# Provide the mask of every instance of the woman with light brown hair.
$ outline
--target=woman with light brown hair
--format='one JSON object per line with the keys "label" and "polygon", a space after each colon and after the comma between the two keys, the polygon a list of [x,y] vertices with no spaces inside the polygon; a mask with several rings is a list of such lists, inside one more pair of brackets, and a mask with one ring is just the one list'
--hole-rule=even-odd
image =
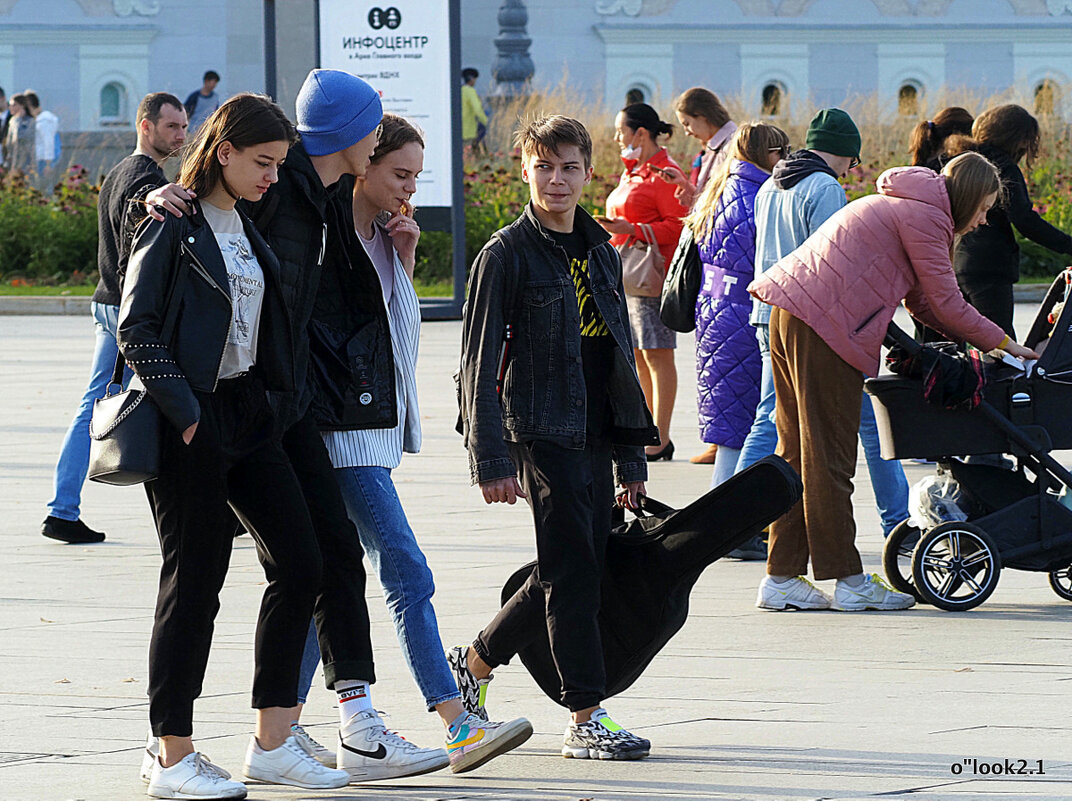
{"label": "woman with light brown hair", "polygon": [[728,158],[700,195],[685,223],[693,232],[704,270],[695,310],[698,406],[701,440],[717,448],[711,485],[716,486],[734,475],[741,448],[750,429],[760,396],[761,359],[754,328],[748,323],[753,303],[746,288],[754,276],[756,229],[754,211],[754,198],[775,164],[789,152],[789,138],[784,131],[766,122],[743,123],[731,141]]}
{"label": "woman with light brown hair", "polygon": [[947,107],[938,112],[933,119],[921,121],[913,130],[910,143],[911,166],[926,166],[938,173],[949,158],[945,148],[948,138],[958,135],[970,135],[974,121],[970,112],[960,107]]}
{"label": "woman with light brown hair", "polygon": [[689,176],[677,169],[668,169],[659,175],[677,187],[677,199],[687,207],[691,207],[719,166],[730,157],[730,142],[737,128],[723,104],[715,94],[701,87],[692,87],[677,98],[674,104],[675,115],[687,135],[700,141],[703,148],[693,161]]}

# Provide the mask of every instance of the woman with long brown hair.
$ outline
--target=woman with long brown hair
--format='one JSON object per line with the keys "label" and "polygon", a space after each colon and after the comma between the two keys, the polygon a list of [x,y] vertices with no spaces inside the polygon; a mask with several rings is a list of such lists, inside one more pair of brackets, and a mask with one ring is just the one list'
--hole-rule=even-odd
{"label": "woman with long brown hair", "polygon": [[[248,749],[243,773],[253,779],[310,788],[332,788],[347,785],[349,774],[321,766],[296,744],[290,730],[303,644],[321,576],[321,559],[302,492],[276,434],[265,390],[294,390],[294,358],[285,307],[279,289],[279,262],[249,220],[234,206],[239,199],[257,202],[274,182],[296,133],[282,111],[266,97],[242,93],[225,102],[202,127],[183,159],[180,183],[197,195],[195,214],[144,221],[135,238],[123,288],[117,340],[122,354],[164,416],[160,475],[145,486],[157,527],[163,559],[149,659],[150,724],[161,745],[149,781],[148,795],[158,798],[245,798],[246,787],[193,749],[193,703],[200,694],[237,516],[254,537],[267,580],[257,625],[252,705],[257,709],[256,730]],[[165,331],[163,321],[171,304],[179,304],[173,330]]]}
{"label": "woman with long brown hair", "polygon": [[947,107],[938,112],[933,119],[924,120],[917,124],[912,133],[909,148],[913,166],[925,166],[939,173],[948,157],[945,148],[948,138],[958,135],[970,135],[974,121],[971,113],[961,107]]}
{"label": "woman with long brown hair", "polygon": [[[914,597],[891,589],[877,574],[865,575],[855,541],[852,496],[864,375],[877,375],[881,346],[889,323],[903,300],[909,311],[935,329],[988,351],[1001,347],[1017,358],[1038,358],[964,301],[952,273],[950,258],[954,237],[977,229],[1001,194],[998,168],[974,152],[951,160],[940,175],[920,166],[886,170],[877,181],[878,193],[856,200],[831,216],[817,232],[748,287],[753,296],[773,306],[770,324],[771,355],[776,395],[777,452],[803,477],[803,501],[771,526],[766,576],[759,587],[757,606],[768,609],[898,610],[914,605]],[[833,599],[804,578],[810,561],[815,580],[837,579]]]}
{"label": "woman with long brown hair", "polygon": [[975,150],[997,165],[1005,191],[1001,200],[987,213],[986,224],[959,238],[953,263],[959,285],[969,303],[1000,326],[1009,336],[1015,336],[1013,325],[1013,286],[1020,276],[1020,250],[1013,230],[1056,253],[1072,255],[1072,237],[1044,220],[1034,209],[1019,162],[1025,161],[1030,167],[1039,152],[1041,140],[1038,121],[1025,109],[1013,103],[987,110],[974,121],[971,138],[954,138],[950,145],[952,153]]}

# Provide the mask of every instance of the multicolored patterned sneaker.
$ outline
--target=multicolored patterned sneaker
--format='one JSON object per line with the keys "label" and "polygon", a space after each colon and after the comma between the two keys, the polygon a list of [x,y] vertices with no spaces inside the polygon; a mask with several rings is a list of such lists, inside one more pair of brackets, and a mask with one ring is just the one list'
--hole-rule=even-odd
{"label": "multicolored patterned sneaker", "polygon": [[469,668],[467,659],[468,645],[462,645],[449,648],[445,654],[449,665],[453,673],[460,692],[465,710],[484,721],[488,721],[489,717],[485,707],[487,687],[494,676],[489,676],[484,679],[478,679]]}
{"label": "multicolored patterned sneaker", "polygon": [[571,722],[566,731],[562,752],[563,757],[569,758],[612,760],[637,760],[648,756],[650,752],[650,741],[633,734],[616,723],[609,717],[604,709],[598,708],[588,722],[579,724]]}
{"label": "multicolored patterned sneaker", "polygon": [[446,748],[449,755],[451,770],[454,774],[472,770],[482,765],[491,759],[515,748],[529,739],[533,732],[532,726],[527,719],[521,718],[505,722],[491,722],[483,720],[470,712],[465,720],[447,737]]}

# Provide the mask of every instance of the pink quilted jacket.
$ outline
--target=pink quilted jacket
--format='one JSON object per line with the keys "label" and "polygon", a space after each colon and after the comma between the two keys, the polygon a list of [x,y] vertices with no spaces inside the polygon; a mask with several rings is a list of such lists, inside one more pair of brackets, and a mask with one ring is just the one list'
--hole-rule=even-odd
{"label": "pink quilted jacket", "polygon": [[844,360],[869,376],[878,374],[882,344],[888,324],[902,300],[914,316],[954,339],[967,341],[986,351],[998,346],[1006,334],[967,303],[960,292],[949,258],[954,228],[944,177],[922,167],[902,167],[885,171],[877,181],[879,193],[852,202],[831,217],[800,246],[748,286],[749,292],[762,301],[787,311],[811,327]]}

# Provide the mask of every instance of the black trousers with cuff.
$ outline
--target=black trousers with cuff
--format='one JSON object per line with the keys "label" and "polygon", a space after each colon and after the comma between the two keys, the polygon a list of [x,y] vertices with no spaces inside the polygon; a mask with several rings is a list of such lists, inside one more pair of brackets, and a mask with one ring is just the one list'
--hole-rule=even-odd
{"label": "black trousers with cuff", "polygon": [[165,425],[160,476],[145,485],[155,520],[163,558],[149,658],[150,723],[154,736],[191,736],[194,701],[201,693],[222,588],[234,539],[235,513],[254,538],[267,581],[257,620],[252,704],[253,708],[294,707],[303,648],[321,579],[321,557],[301,486],[279,441],[272,436],[272,417],[261,381],[249,374],[220,382],[214,393],[197,393],[202,413],[193,441],[187,446],[177,431]]}
{"label": "black trousers with cuff", "polygon": [[604,698],[606,679],[597,617],[600,607],[602,575],[614,501],[614,484],[611,445],[607,441],[589,436],[589,445],[578,451],[543,441],[510,444],[511,453],[518,467],[519,479],[534,515],[538,567],[472,644],[477,653],[491,668],[505,664],[532,640],[529,633],[543,621],[548,629],[552,655],[561,678],[561,702],[573,712],[599,705]]}

